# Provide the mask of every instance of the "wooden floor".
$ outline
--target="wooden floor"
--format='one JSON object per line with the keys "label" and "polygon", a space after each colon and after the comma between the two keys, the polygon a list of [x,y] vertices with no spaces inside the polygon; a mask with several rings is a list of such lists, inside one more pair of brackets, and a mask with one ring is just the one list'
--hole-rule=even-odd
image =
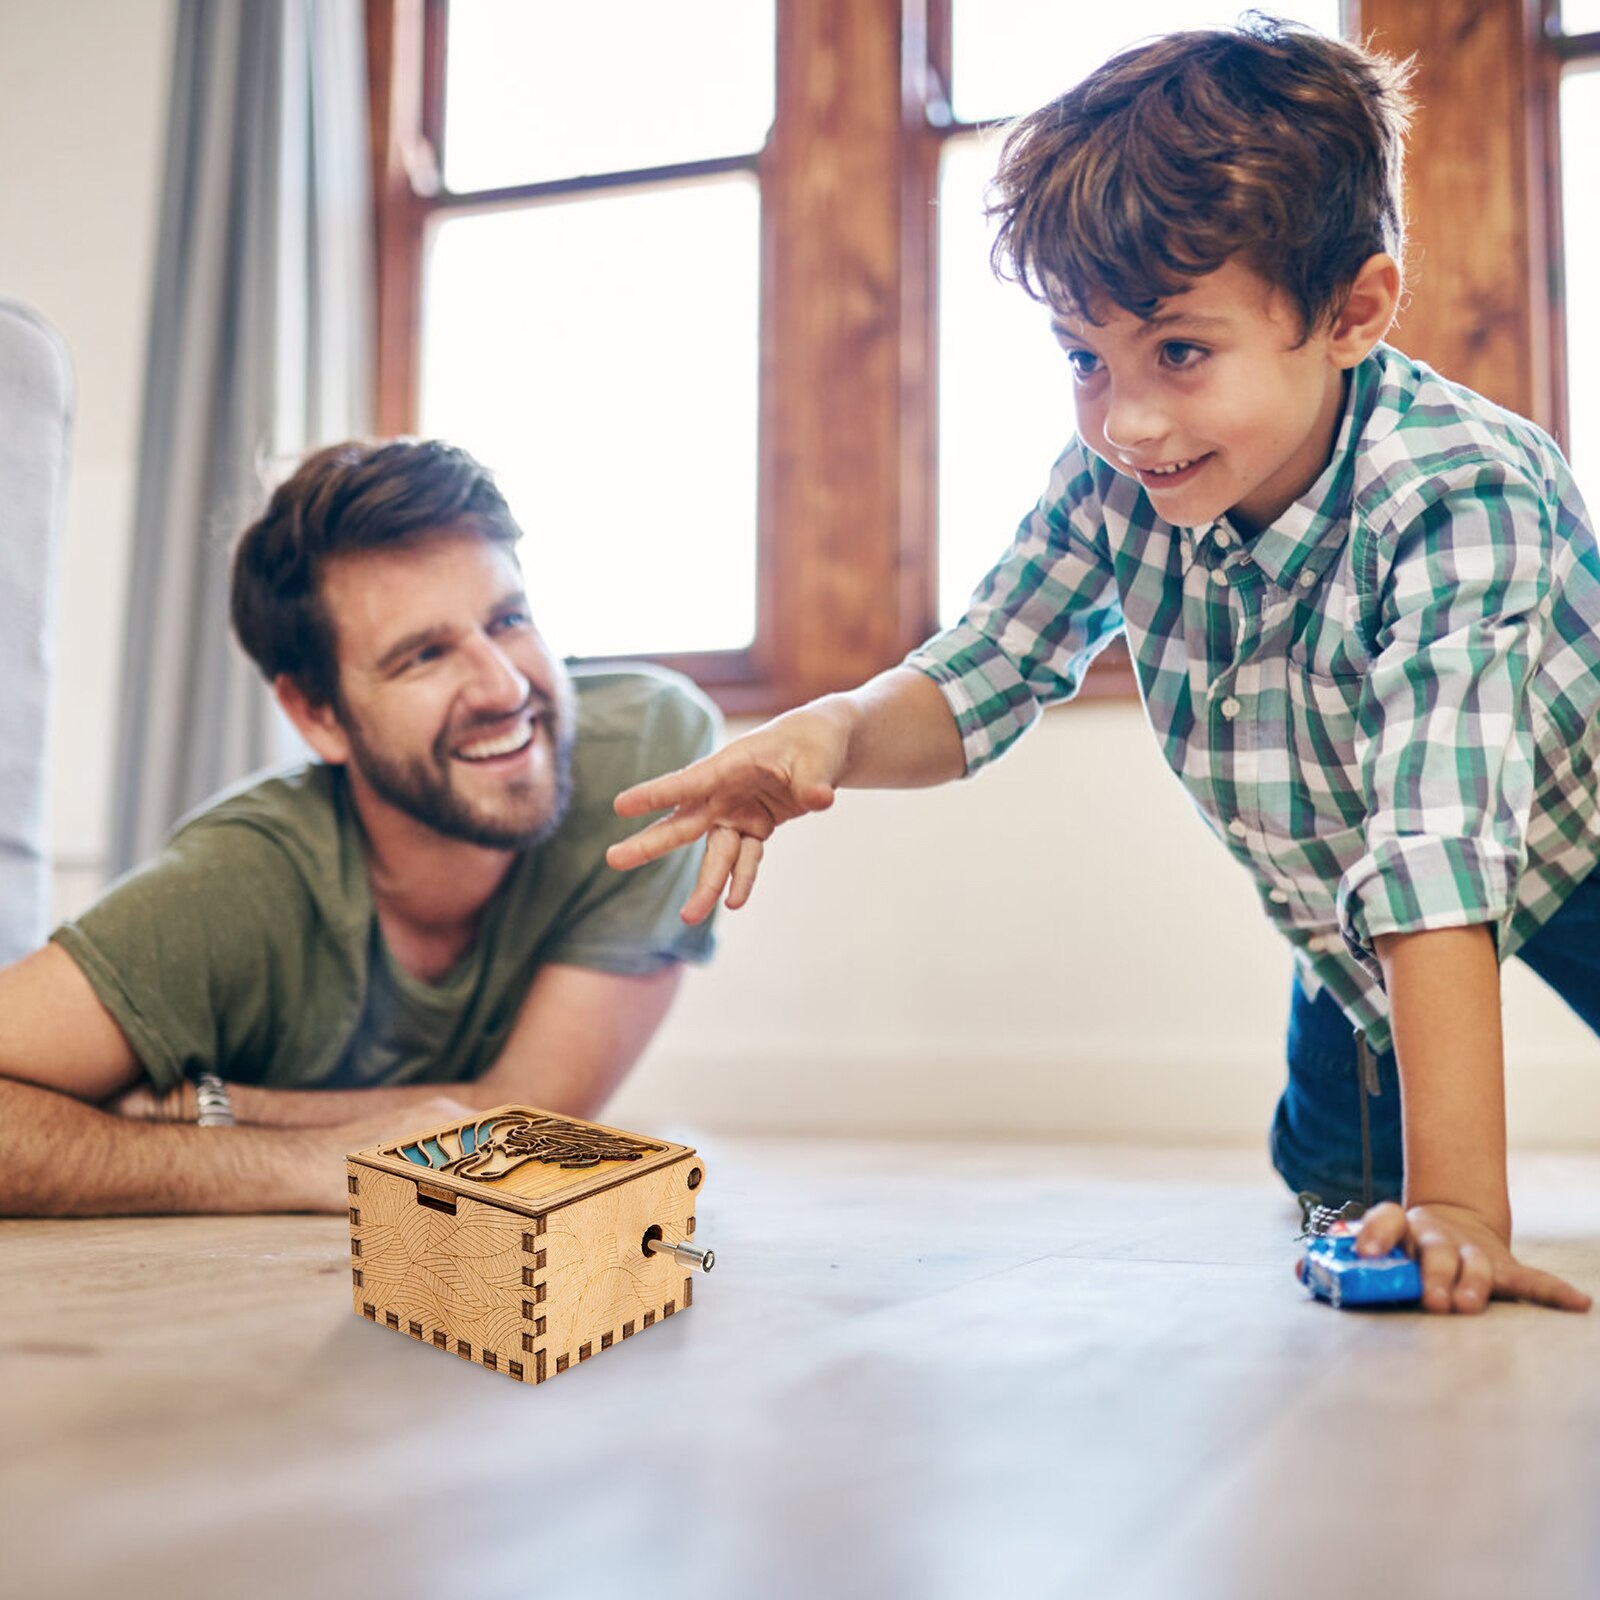
{"label": "wooden floor", "polygon": [[[1501,1305],[1476,1321],[1337,1312],[1304,1299],[1291,1276],[1295,1214],[1254,1153],[700,1139],[663,1128],[699,1146],[711,1175],[697,1236],[719,1254],[690,1310],[538,1387],[518,1384],[352,1315],[344,1219],[268,1218],[0,1224],[5,1320],[0,1339],[0,1592],[21,1599],[352,1596],[505,1597],[1004,1597],[1430,1597],[1557,1600],[1600,1593],[1600,1315],[1577,1318]],[[1523,1157],[1513,1170],[1527,1255],[1600,1291],[1600,1157]]]}

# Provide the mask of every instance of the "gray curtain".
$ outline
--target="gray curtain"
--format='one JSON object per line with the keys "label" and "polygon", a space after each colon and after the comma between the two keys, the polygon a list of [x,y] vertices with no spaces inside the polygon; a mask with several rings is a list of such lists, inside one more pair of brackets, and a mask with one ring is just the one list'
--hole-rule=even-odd
{"label": "gray curtain", "polygon": [[371,428],[371,245],[363,11],[360,0],[183,0],[180,9],[143,413],[113,817],[113,868],[121,872],[159,847],[173,821],[221,787],[292,752],[294,743],[258,675],[228,633],[227,580],[231,540],[262,506],[271,486],[303,451]]}

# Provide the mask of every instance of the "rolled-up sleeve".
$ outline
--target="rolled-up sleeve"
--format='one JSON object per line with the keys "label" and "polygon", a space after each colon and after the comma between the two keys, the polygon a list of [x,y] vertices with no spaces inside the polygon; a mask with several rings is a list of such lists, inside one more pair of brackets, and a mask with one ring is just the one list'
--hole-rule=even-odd
{"label": "rolled-up sleeve", "polygon": [[1433,481],[1428,490],[1401,507],[1372,665],[1359,710],[1356,746],[1367,804],[1366,849],[1339,884],[1339,914],[1346,941],[1371,965],[1375,938],[1386,933],[1507,922],[1514,908],[1534,790],[1534,732],[1526,703],[1532,670],[1541,648],[1552,554],[1551,530],[1538,491],[1501,464],[1489,464]]}
{"label": "rolled-up sleeve", "polygon": [[930,639],[907,657],[905,664],[925,673],[939,686],[958,724],[969,775],[1004,753],[1036,720],[1043,706],[1075,695],[1092,660],[1122,628],[1123,618],[1106,541],[1103,513],[1087,453],[1075,439],[1057,462],[1045,495],[1020,525],[1011,547],[978,587],[961,622]]}

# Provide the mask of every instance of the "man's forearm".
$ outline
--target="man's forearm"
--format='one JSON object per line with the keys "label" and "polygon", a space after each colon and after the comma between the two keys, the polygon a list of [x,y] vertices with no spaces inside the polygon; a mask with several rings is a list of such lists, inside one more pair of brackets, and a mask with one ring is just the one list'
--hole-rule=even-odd
{"label": "man's forearm", "polygon": [[109,1114],[68,1096],[0,1078],[0,1215],[47,1217],[141,1214],[337,1210],[342,1179],[335,1151],[310,1144],[304,1135],[264,1128],[212,1128],[129,1119]]}
{"label": "man's forearm", "polygon": [[1490,929],[1478,926],[1382,936],[1377,942],[1389,995],[1403,1099],[1406,1205],[1441,1203],[1467,1206],[1479,1212],[1509,1239],[1510,1211],[1506,1177],[1504,1082],[1498,959]]}
{"label": "man's forearm", "polygon": [[367,1118],[394,1118],[401,1121],[410,1110],[446,1095],[472,1109],[484,1109],[506,1103],[510,1095],[485,1091],[486,1079],[480,1082],[434,1083],[349,1089],[284,1089],[238,1084],[228,1085],[236,1120],[242,1125],[279,1129],[332,1126]]}

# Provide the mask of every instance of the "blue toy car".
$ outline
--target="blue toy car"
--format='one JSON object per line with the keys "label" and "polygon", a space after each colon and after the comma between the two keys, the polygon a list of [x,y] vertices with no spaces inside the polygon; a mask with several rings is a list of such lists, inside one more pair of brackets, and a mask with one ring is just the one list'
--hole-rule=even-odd
{"label": "blue toy car", "polygon": [[1337,1307],[1415,1304],[1420,1301],[1422,1288],[1419,1264],[1398,1247],[1379,1257],[1357,1256],[1355,1246],[1357,1228],[1351,1223],[1338,1223],[1326,1232],[1306,1238],[1304,1255],[1296,1273],[1314,1295]]}

